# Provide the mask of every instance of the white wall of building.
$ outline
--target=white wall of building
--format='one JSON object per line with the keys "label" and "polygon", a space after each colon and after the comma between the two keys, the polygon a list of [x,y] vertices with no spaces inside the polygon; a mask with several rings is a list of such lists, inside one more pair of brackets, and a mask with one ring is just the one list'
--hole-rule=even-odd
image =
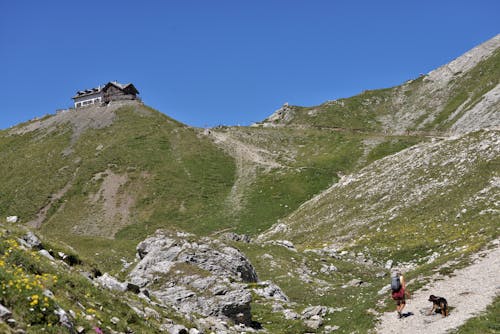
{"label": "white wall of building", "polygon": [[102,91],[94,94],[86,95],[87,96],[78,97],[74,99],[74,104],[75,108],[83,107],[86,106],[99,103],[103,100],[102,99],[103,96]]}

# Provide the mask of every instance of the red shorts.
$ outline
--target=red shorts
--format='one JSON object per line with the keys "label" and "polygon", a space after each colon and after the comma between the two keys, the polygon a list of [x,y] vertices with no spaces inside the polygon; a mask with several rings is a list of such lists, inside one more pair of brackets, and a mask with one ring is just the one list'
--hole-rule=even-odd
{"label": "red shorts", "polygon": [[403,288],[402,287],[399,291],[395,292],[392,293],[392,297],[397,303],[397,305],[404,304],[405,304],[405,292]]}

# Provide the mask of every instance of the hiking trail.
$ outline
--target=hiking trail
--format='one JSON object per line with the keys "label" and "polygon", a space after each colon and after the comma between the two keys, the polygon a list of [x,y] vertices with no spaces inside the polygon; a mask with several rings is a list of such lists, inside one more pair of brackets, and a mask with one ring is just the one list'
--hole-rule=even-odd
{"label": "hiking trail", "polygon": [[[416,334],[437,334],[444,333],[465,323],[468,319],[476,316],[483,311],[491,304],[496,296],[500,294],[500,240],[494,240],[495,249],[478,252],[472,257],[473,261],[470,266],[457,270],[451,275],[432,282],[417,291],[412,291],[411,284],[407,285],[411,295],[411,299],[407,300],[407,304],[402,314],[409,312],[413,315],[398,319],[395,311],[383,313],[380,318],[381,321],[375,331],[380,334],[399,333],[406,332]],[[427,300],[431,294],[446,298],[451,309],[449,316],[444,318],[440,314],[426,315],[432,307],[432,303]]]}
{"label": "hiking trail", "polygon": [[266,150],[243,142],[237,139],[232,137],[230,133],[211,131],[210,134],[215,144],[223,149],[235,159],[237,170],[237,177],[226,203],[230,211],[238,212],[244,206],[244,191],[255,181],[259,169],[269,170],[283,167],[276,159],[272,153]]}

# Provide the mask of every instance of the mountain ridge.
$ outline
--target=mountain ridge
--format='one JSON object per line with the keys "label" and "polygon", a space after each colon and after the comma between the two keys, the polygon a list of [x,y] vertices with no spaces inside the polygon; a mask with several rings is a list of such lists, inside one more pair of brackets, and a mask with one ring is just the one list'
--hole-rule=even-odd
{"label": "mountain ridge", "polygon": [[[10,247],[26,264],[25,277],[44,272],[60,275],[67,283],[75,272],[85,276],[85,294],[55,283],[52,288],[64,309],[78,309],[78,299],[95,311],[82,310],[70,318],[83,326],[106,324],[111,332],[127,332],[126,326],[155,333],[165,329],[177,334],[189,328],[199,331],[258,331],[260,325],[272,333],[370,332],[380,315],[389,309],[390,301],[383,296],[390,267],[403,267],[413,289],[423,286],[438,272],[450,273],[471,263],[471,255],[491,246],[498,237],[500,150],[500,106],[498,90],[500,77],[500,35],[424,76],[395,87],[372,91],[311,107],[285,106],[263,122],[247,127],[191,128],[137,101],[63,111],[0,131],[0,215],[18,217],[19,223],[0,223],[1,255],[0,275],[10,278],[18,264],[3,245],[13,245],[31,229],[42,238],[42,248],[54,258],[37,263],[30,246]],[[125,317],[129,306],[133,321],[114,324],[109,303],[103,302],[99,289],[116,289],[126,297],[128,305],[120,305],[120,317]],[[47,322],[35,323],[24,315],[24,302],[8,299],[20,328],[34,333],[42,327],[50,333]],[[226,257],[234,255],[254,269],[254,279],[240,283],[241,268]],[[70,269],[61,264],[65,254],[72,254]],[[147,279],[135,280],[134,273],[144,271],[147,265]],[[232,268],[227,278],[214,264]],[[203,316],[191,314],[186,304],[203,311]],[[148,292],[163,298],[161,302],[144,297]],[[236,302],[231,296],[242,296],[243,303]],[[364,318],[353,321],[353,314],[362,314]],[[185,301],[182,313],[174,311]],[[149,324],[147,314],[157,319]]]}

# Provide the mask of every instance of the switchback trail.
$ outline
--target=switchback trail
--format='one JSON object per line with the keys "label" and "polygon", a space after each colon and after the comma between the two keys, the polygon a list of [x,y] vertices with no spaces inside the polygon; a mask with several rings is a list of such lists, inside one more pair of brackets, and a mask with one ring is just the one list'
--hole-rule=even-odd
{"label": "switchback trail", "polygon": [[[412,312],[411,316],[398,319],[395,311],[385,313],[380,317],[381,322],[377,327],[377,333],[384,334],[394,333],[431,334],[439,334],[444,333],[463,324],[467,320],[477,315],[484,310],[500,292],[500,247],[497,239],[495,249],[481,252],[474,256],[472,265],[456,271],[449,277],[445,277],[441,280],[432,282],[421,289],[412,293],[412,298],[408,301],[403,313]],[[451,309],[449,317],[444,318],[438,314],[428,316],[427,312],[431,309],[432,303],[427,300],[431,294],[446,298]],[[411,293],[411,285],[407,286]]]}

